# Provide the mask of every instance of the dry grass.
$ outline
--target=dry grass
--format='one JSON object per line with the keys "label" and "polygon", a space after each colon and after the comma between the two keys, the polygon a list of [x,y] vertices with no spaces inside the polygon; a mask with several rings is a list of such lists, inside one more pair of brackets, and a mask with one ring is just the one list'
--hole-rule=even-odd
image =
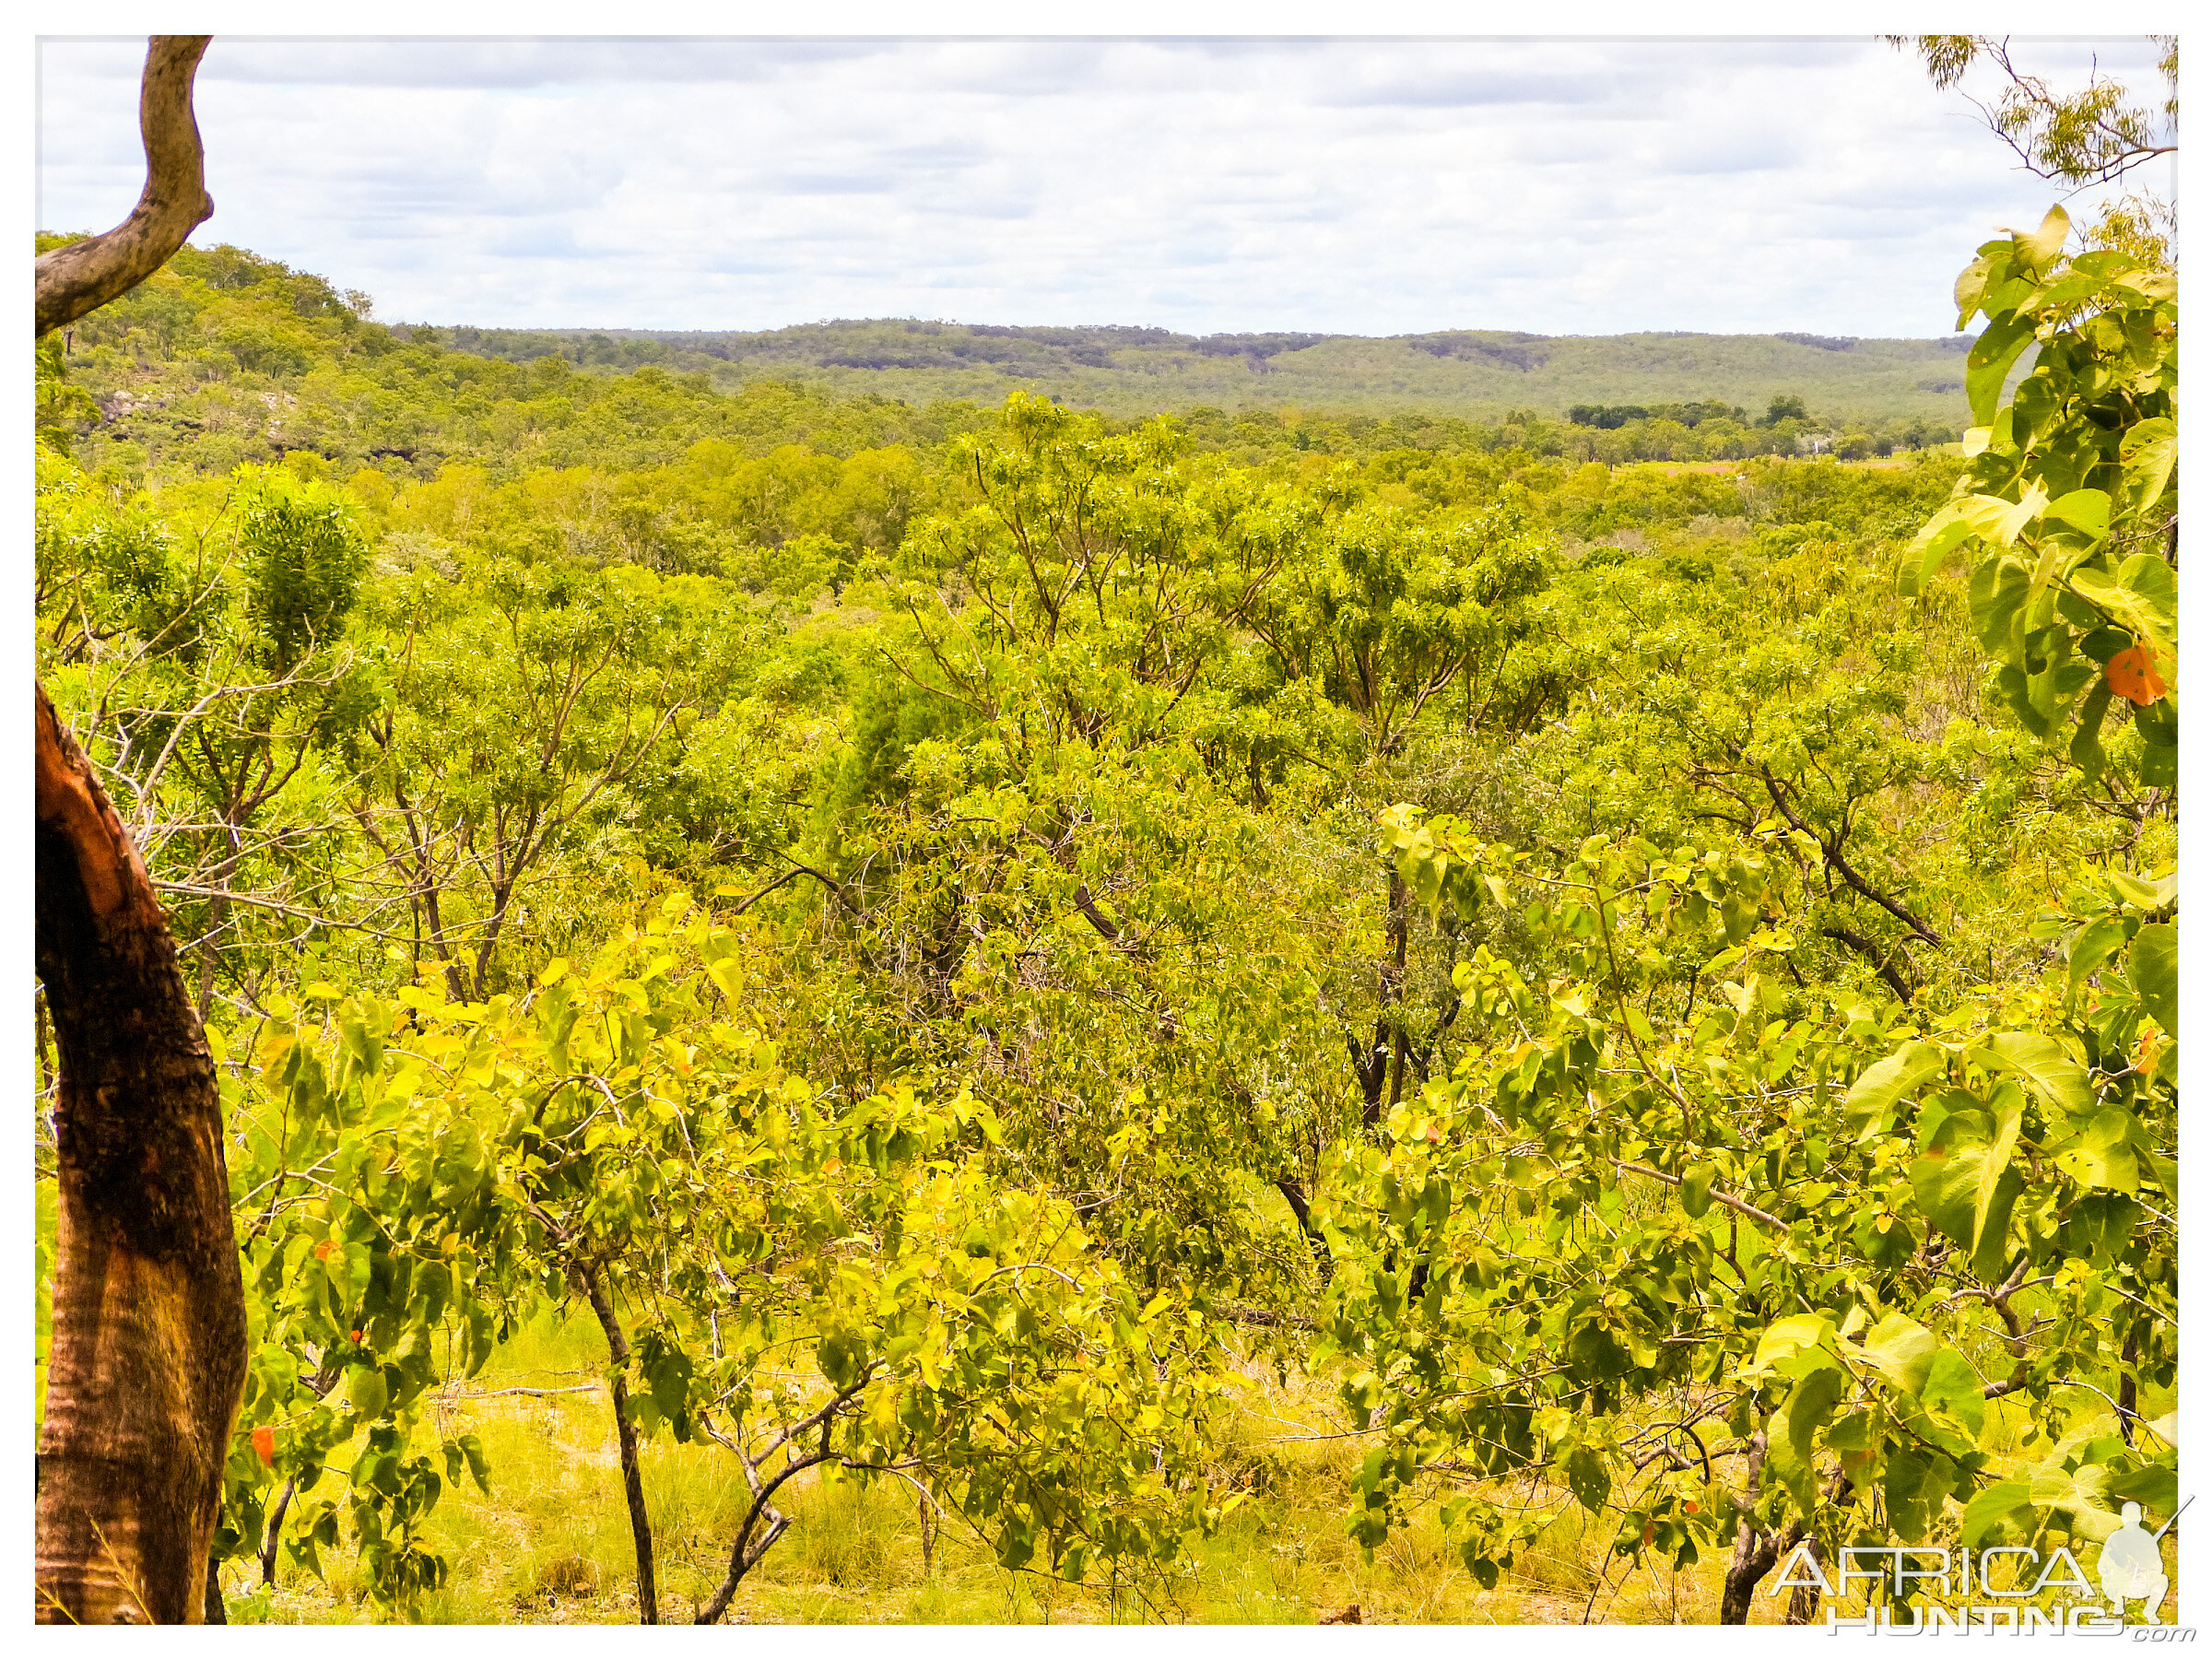
{"label": "dry grass", "polygon": [[[1610,1555],[1610,1531],[1571,1505],[1522,1556],[1513,1572],[1488,1592],[1467,1572],[1429,1516],[1394,1534],[1368,1561],[1343,1529],[1358,1441],[1339,1436],[1320,1388],[1295,1376],[1284,1384],[1255,1365],[1247,1376],[1240,1436],[1224,1459],[1223,1476],[1252,1493],[1215,1537],[1196,1541],[1176,1571],[1145,1583],[1065,1585],[1001,1569],[989,1547],[950,1518],[940,1525],[930,1571],[924,1571],[920,1507],[911,1488],[797,1477],[778,1500],[795,1524],[738,1592],[730,1621],[761,1623],[1200,1622],[1307,1624],[1356,1605],[1364,1623],[1700,1623],[1714,1618],[1724,1561],[1712,1558],[1677,1575]],[[532,1396],[492,1390],[573,1385],[597,1375],[596,1335],[547,1322],[521,1334],[477,1382],[436,1402],[434,1427],[481,1436],[494,1470],[491,1494],[449,1488],[429,1527],[453,1571],[422,1610],[433,1623],[606,1623],[636,1620],[634,1562],[607,1403],[599,1391]],[[746,1493],[733,1459],[718,1446],[647,1445],[643,1474],[656,1538],[662,1618],[687,1621],[720,1580]],[[241,1561],[225,1572],[232,1619],[257,1622],[354,1622],[376,1618],[349,1554],[337,1554],[327,1584],[284,1562],[276,1589],[247,1592],[259,1569]],[[1778,1622],[1783,1602],[1762,1597],[1753,1622]],[[2004,1413],[1993,1413],[1991,1442],[2012,1438]]]}

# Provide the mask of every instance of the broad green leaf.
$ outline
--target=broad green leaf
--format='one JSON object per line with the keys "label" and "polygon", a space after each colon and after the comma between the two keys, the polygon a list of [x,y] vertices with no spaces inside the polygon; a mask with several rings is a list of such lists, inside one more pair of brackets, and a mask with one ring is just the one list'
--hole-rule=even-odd
{"label": "broad green leaf", "polygon": [[2053,205],[2034,232],[2015,236],[2021,262],[2040,272],[2059,256],[2071,228],[2070,220],[2061,206]]}
{"label": "broad green leaf", "polygon": [[2108,493],[2100,489],[2084,488],[2067,493],[2051,501],[2042,512],[2045,521],[2057,520],[2090,537],[2092,541],[2101,539],[2109,534],[2111,525],[2111,501]]}
{"label": "broad green leaf", "polygon": [[1931,1415],[1948,1422],[1966,1436],[1969,1449],[1982,1432],[1986,1410],[1982,1381],[1969,1362],[1954,1349],[1946,1347],[1934,1356],[1919,1399]]}
{"label": "broad green leaf", "polygon": [[1969,349],[1964,380],[1974,424],[1987,426],[1994,420],[2004,384],[2015,362],[2035,338],[2032,321],[2011,315],[1990,324]]}
{"label": "broad green leaf", "polygon": [[1924,525],[1906,550],[1899,571],[1898,592],[1907,597],[1917,596],[1958,547],[1976,534],[1975,526],[1958,509],[1955,503],[1939,510]]}
{"label": "broad green leaf", "polygon": [[2004,1032],[1992,1035],[1974,1057],[2021,1077],[2039,1096],[2065,1117],[2078,1116],[2092,1109],[2096,1096],[2082,1064],[2053,1038],[2035,1032]]}
{"label": "broad green leaf", "polygon": [[2178,1194],[2178,1162],[2163,1153],[2139,1118],[2131,1117],[2131,1147],[2136,1157],[2139,1171],[2158,1185],[2171,1198]]}
{"label": "broad green leaf", "polygon": [[2125,941],[2126,921],[2118,915],[2105,915],[2088,922],[2077,932],[2069,948],[2067,961],[2069,999],[2075,996],[2090,973],[2101,968],[2119,946]]}
{"label": "broad green leaf", "polygon": [[1865,1339],[1865,1353],[1888,1382],[1906,1394],[1918,1398],[1927,1380],[1928,1371],[1940,1346],[1926,1328],[1900,1312],[1891,1312],[1876,1324]]}
{"label": "broad green leaf", "polygon": [[2018,560],[2000,555],[1984,559],[1971,574],[1969,585],[1969,617],[1976,638],[1987,652],[2001,654],[2009,653],[2014,629],[2030,595],[2030,571]]}
{"label": "broad green leaf", "polygon": [[2163,493],[2175,464],[2178,442],[2176,424],[2169,418],[2159,418],[2141,420],[2130,428],[2123,439],[2120,450],[2126,488],[2137,511],[2148,510]]}
{"label": "broad green leaf", "polygon": [[2131,1194],[2137,1187],[2139,1177],[2132,1146],[2136,1120],[2124,1109],[2114,1105],[2094,1114],[2065,1145],[2053,1159],[2062,1170],[2083,1185]]}
{"label": "broad green leaf", "polygon": [[2029,1480],[2029,1500],[2035,1508],[2049,1510],[2064,1517],[2074,1535],[2099,1543],[2120,1526],[2120,1518],[2109,1506],[2110,1477],[2104,1465],[2088,1463],[2070,1472],[2045,1465],[2035,1469]]}
{"label": "broad green leaf", "polygon": [[2104,774],[2107,764],[2100,740],[2100,733],[2111,704],[2112,693],[2110,686],[2100,677],[2082,703],[2075,735],[2068,750],[2069,760],[2093,783]]}
{"label": "broad green leaf", "polygon": [[1883,1473],[1883,1499],[1892,1531],[1905,1543],[1917,1543],[1927,1536],[1932,1526],[1943,1514],[1944,1500],[1958,1480],[1958,1465],[1942,1453],[1901,1446],[1892,1452]]}
{"label": "broad green leaf", "polygon": [[2132,1500],[2142,1505],[2148,1513],[2171,1516],[2180,1502],[2177,1470],[2168,1464],[2153,1464],[2126,1473],[2112,1474],[2108,1466],[2107,1501],[2117,1503]]}
{"label": "broad green leaf", "polygon": [[1612,1480],[1602,1455],[1589,1446],[1578,1445],[1568,1457],[1567,1465],[1568,1485],[1578,1501],[1594,1513],[1601,1511],[1611,1495]]}
{"label": "broad green leaf", "polygon": [[2160,627],[2156,638],[2167,643],[2174,638],[2178,598],[2175,572],[2160,553],[2138,552],[2123,562],[2115,575],[2119,584],[2136,594]]}
{"label": "broad green leaf", "polygon": [[2148,1011],[2169,1035],[2178,1037],[2178,929],[2174,924],[2146,924],[2138,931],[2129,948],[2129,976]]}
{"label": "broad green leaf", "polygon": [[1913,1041],[1861,1073],[1843,1101],[1843,1131],[1853,1142],[1864,1143],[1881,1134],[1900,1100],[1947,1069],[1948,1054],[1936,1044]]}
{"label": "broad green leaf", "polygon": [[1966,1504],[1960,1522],[1959,1541],[1971,1549],[1981,1549],[2031,1535],[2035,1525],[2034,1511],[2030,1507],[2030,1487],[2027,1481],[2016,1480],[1997,1483],[1976,1493]]}
{"label": "broad green leaf", "polygon": [[1991,1096],[1995,1117],[1995,1132],[1983,1157],[1976,1182],[1971,1248],[1976,1271],[1987,1279],[1996,1274],[2003,1255],[2012,1204],[2023,1183],[2012,1164],[2018,1142],[2025,1100],[2018,1088],[2001,1085]]}
{"label": "broad green leaf", "polygon": [[354,1411],[364,1420],[372,1420],[382,1416],[389,1398],[387,1383],[382,1370],[372,1364],[357,1364],[347,1371],[347,1390],[348,1401]]}
{"label": "broad green leaf", "polygon": [[[2139,591],[2101,571],[2086,567],[2074,570],[2066,579],[2071,590],[2133,634],[2171,648],[2171,618]],[[1997,648],[1983,635],[1983,643],[1993,650]],[[2022,583],[2024,599],[2026,581],[2023,573]]]}
{"label": "broad green leaf", "polygon": [[1940,1130],[1934,1144],[1912,1159],[1908,1171],[1917,1206],[1943,1233],[1961,1247],[1971,1246],[1984,1143],[1977,1139],[1950,1142]]}
{"label": "broad green leaf", "polygon": [[1680,1198],[1685,1213],[1694,1219],[1702,1218],[1711,1209],[1711,1191],[1716,1173],[1715,1166],[1709,1162],[1700,1162],[1689,1166],[1684,1172],[1679,1189]]}
{"label": "broad green leaf", "polygon": [[1964,268],[1955,281],[1954,298],[1959,312],[1957,326],[1962,330],[1979,309],[1992,274],[1993,261],[1987,254],[1978,257]]}
{"label": "broad green leaf", "polygon": [[1823,1314],[1807,1312],[1788,1316],[1771,1324],[1761,1336],[1749,1370],[1753,1375],[1772,1368],[1793,1376],[1801,1376],[1806,1369],[1836,1365],[1827,1350],[1833,1343],[1837,1330],[1832,1320]]}
{"label": "broad green leaf", "polygon": [[2114,894],[2124,904],[2142,912],[2156,912],[2173,903],[2178,892],[2178,879],[2171,874],[2154,881],[2123,871],[2106,871],[2103,877]]}
{"label": "broad green leaf", "polygon": [[1808,1513],[1820,1502],[1817,1476],[1812,1462],[1813,1438],[1832,1414],[1848,1382],[1842,1372],[1833,1368],[1815,1370],[1799,1379],[1769,1427],[1768,1465]]}

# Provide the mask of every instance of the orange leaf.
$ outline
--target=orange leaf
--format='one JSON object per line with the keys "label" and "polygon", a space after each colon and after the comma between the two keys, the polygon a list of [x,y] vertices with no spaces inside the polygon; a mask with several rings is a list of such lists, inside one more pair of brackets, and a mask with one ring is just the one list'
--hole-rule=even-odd
{"label": "orange leaf", "polygon": [[2166,696],[2168,687],[2157,671],[2155,653],[2149,645],[2139,642],[2114,654],[2106,665],[2105,674],[2107,684],[2114,693],[2137,706],[2147,706]]}
{"label": "orange leaf", "polygon": [[2135,1054],[2135,1070],[2147,1077],[2157,1066],[2161,1050],[2159,1030],[2154,1026],[2147,1028],[2141,1035]]}
{"label": "orange leaf", "polygon": [[335,1241],[325,1240],[314,1245],[312,1253],[318,1260],[326,1260],[335,1247]]}
{"label": "orange leaf", "polygon": [[265,1465],[273,1465],[274,1460],[275,1441],[273,1428],[265,1425],[253,1430],[252,1436],[253,1448]]}

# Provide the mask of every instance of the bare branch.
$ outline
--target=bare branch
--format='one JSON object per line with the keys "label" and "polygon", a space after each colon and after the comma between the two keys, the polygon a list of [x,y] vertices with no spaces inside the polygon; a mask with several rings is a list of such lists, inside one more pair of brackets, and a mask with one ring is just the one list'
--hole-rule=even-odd
{"label": "bare branch", "polygon": [[173,255],[194,229],[213,215],[214,206],[205,187],[203,148],[191,101],[195,70],[211,37],[203,35],[152,35],[142,80],[140,124],[148,177],[132,215],[111,231],[44,254],[36,263],[36,332],[40,336],[72,322],[136,287]]}

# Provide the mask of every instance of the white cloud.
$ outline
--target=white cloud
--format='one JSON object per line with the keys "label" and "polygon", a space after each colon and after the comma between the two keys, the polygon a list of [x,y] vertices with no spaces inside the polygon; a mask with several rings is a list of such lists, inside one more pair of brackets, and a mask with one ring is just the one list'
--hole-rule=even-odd
{"label": "white cloud", "polygon": [[[231,241],[373,293],[382,316],[490,324],[761,328],[823,316],[940,315],[1007,323],[1137,323],[1191,330],[1302,329],[1380,333],[1483,326],[1568,334],[1656,329],[1931,335],[1944,331],[1951,276],[1996,222],[2031,222],[2054,193],[2021,172],[1955,95],[1934,91],[1912,60],[1871,41],[275,41],[218,37],[202,70],[199,104],[218,213],[195,241]],[[135,199],[135,42],[48,41],[41,48],[40,223],[49,229],[104,229]],[[2148,88],[2148,51],[2138,42],[2100,42],[2105,66]],[[2087,63],[2088,44],[2041,49],[2057,74]]]}

